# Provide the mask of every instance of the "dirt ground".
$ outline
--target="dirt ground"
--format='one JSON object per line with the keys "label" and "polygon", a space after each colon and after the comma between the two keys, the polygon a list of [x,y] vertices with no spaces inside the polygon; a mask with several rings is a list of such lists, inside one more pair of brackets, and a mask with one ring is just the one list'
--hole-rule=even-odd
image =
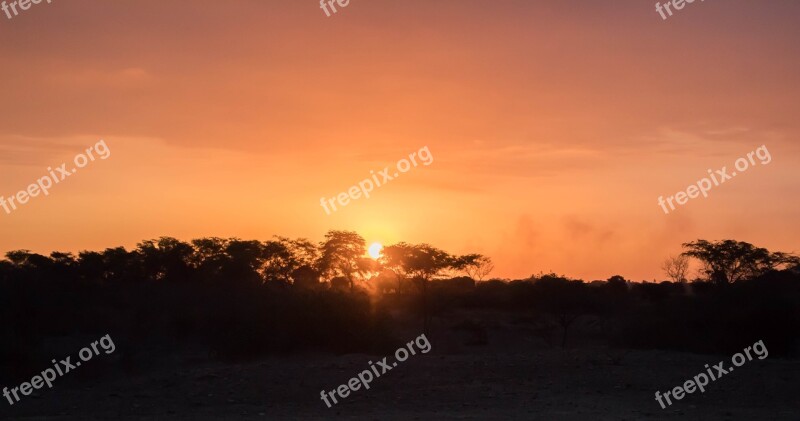
{"label": "dirt ground", "polygon": [[643,420],[679,419],[696,420],[800,420],[800,361],[769,357],[752,361],[708,385],[705,393],[693,393],[663,410],[653,397],[656,391],[666,392],[705,370],[703,365],[731,360],[727,355],[700,355],[661,351],[613,351],[592,345],[565,349],[550,347],[513,330],[489,331],[487,345],[469,347],[463,337],[445,332],[431,334],[432,352],[414,356],[372,382],[370,390],[358,390],[329,410],[320,398],[320,390],[331,390],[368,368],[368,362],[380,360],[384,355],[301,355],[270,358],[239,364],[178,359],[160,363],[138,373],[124,372],[111,363],[98,369],[103,375],[82,377],[80,371],[58,380],[54,387],[25,398],[13,407],[4,402],[0,415],[4,419],[31,420],[309,420],[338,419],[379,420]]}

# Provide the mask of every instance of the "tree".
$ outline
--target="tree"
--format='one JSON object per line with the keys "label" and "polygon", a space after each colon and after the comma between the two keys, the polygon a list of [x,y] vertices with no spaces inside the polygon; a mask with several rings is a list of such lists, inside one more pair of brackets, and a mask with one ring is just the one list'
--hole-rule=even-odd
{"label": "tree", "polygon": [[444,271],[454,268],[457,264],[456,259],[445,251],[426,244],[420,244],[412,247],[410,255],[408,258],[408,269],[413,278],[429,281],[441,275]]}
{"label": "tree", "polygon": [[89,283],[100,283],[105,280],[106,264],[105,265],[103,254],[92,251],[81,251],[78,256],[79,278],[83,281]]}
{"label": "tree", "polygon": [[[107,248],[100,256],[102,260],[102,276],[105,281],[118,282],[134,282],[143,278],[141,260],[141,255],[135,251],[129,252],[123,247],[118,247],[114,248]],[[85,255],[88,259],[90,255]]]}
{"label": "tree", "polygon": [[14,250],[6,253],[6,257],[14,266],[29,268],[39,270],[49,267],[53,263],[51,259],[45,256],[35,253],[33,253],[29,250]]}
{"label": "tree", "polygon": [[201,281],[208,282],[219,281],[221,272],[226,259],[225,250],[228,244],[228,240],[216,237],[195,239],[191,241],[195,251],[192,257],[192,264],[197,270]]}
{"label": "tree", "polygon": [[456,265],[457,268],[464,271],[467,275],[474,280],[481,281],[490,273],[494,270],[494,265],[491,258],[478,254],[470,254],[458,257]]}
{"label": "tree", "polygon": [[320,286],[319,273],[309,265],[304,265],[291,271],[292,287],[299,289],[315,289]]}
{"label": "tree", "polygon": [[[562,329],[562,337],[561,344],[562,348],[566,347],[568,330],[579,317],[589,311],[589,299],[586,285],[581,280],[572,280],[554,273],[550,273],[533,278],[533,286],[536,305],[551,315]],[[609,285],[619,284],[620,280],[625,281],[621,276],[615,276],[609,279]]]}
{"label": "tree", "polygon": [[278,237],[278,239],[264,242],[263,248],[264,250],[264,259],[261,271],[264,280],[268,283],[282,283],[287,285],[292,282],[292,274],[299,266],[297,259],[291,248],[292,247],[291,240],[287,238]]}
{"label": "tree", "polygon": [[431,280],[441,275],[444,271],[458,267],[460,263],[457,259],[444,251],[427,244],[411,245],[403,243],[385,247],[383,261],[387,267],[398,270],[398,278],[409,278],[416,283],[421,294],[424,332],[428,334],[431,320],[428,299],[428,287]]}
{"label": "tree", "polygon": [[397,273],[387,268],[381,271],[374,279],[374,290],[379,294],[386,294],[392,291],[398,295],[400,292],[400,284]]}
{"label": "tree", "polygon": [[136,251],[142,258],[142,263],[144,271],[146,277],[153,281],[182,282],[190,280],[192,276],[192,261],[194,253],[194,248],[189,244],[170,237],[161,237],[157,240],[149,240],[138,243]]}
{"label": "tree", "polygon": [[713,282],[726,285],[760,276],[770,271],[793,266],[800,263],[800,257],[791,254],[779,252],[773,253],[764,248],[758,248],[749,243],[730,240],[711,242],[702,239],[682,245],[686,250],[682,255],[696,258],[703,263],[703,273]]}
{"label": "tree", "polygon": [[683,254],[676,256],[671,256],[666,259],[662,266],[662,268],[666,274],[672,281],[677,283],[686,282],[686,275],[688,271],[689,263],[689,257]]}
{"label": "tree", "polygon": [[32,280],[37,280],[41,279],[51,281],[57,278],[58,273],[54,271],[54,262],[50,257],[35,253],[33,253],[29,250],[15,250],[6,253],[6,258],[11,262],[23,279]]}
{"label": "tree", "polygon": [[392,271],[395,275],[397,286],[396,291],[399,295],[402,291],[402,284],[409,279],[408,267],[407,263],[411,254],[412,246],[404,242],[387,246],[382,249],[382,254],[378,261],[385,268]]}
{"label": "tree", "polygon": [[221,268],[221,274],[222,278],[229,282],[235,282],[246,285],[253,285],[260,284],[262,280],[260,272],[265,256],[263,243],[254,240],[246,241],[237,239],[230,239],[225,246],[224,252],[226,258]]}
{"label": "tree", "polygon": [[319,259],[318,266],[322,274],[330,278],[341,276],[347,279],[351,292],[354,288],[355,276],[363,271],[363,262],[360,260],[366,255],[366,244],[364,239],[360,235],[355,232],[349,231],[337,231],[333,230],[328,232],[325,236],[325,240],[320,245],[321,254]]}

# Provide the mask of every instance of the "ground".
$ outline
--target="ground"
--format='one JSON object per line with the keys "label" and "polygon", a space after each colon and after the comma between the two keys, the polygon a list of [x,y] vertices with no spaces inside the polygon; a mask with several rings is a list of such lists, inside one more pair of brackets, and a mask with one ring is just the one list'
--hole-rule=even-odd
{"label": "ground", "polygon": [[[370,390],[358,390],[329,409],[320,398],[320,391],[334,389],[387,355],[346,354],[304,354],[271,357],[240,363],[230,363],[208,360],[207,356],[152,357],[153,365],[124,370],[120,361],[91,361],[56,382],[53,389],[40,391],[11,407],[5,402],[0,410],[1,418],[24,420],[346,420],[650,420],[799,420],[800,361],[769,356],[762,360],[754,359],[707,386],[705,393],[693,393],[663,410],[654,398],[656,390],[663,393],[705,371],[705,365],[725,361],[729,367],[731,355],[703,355],[659,350],[613,350],[597,345],[577,344],[564,349],[547,343],[514,324],[490,325],[484,340],[465,329],[440,329],[430,334],[431,352],[414,356],[372,382]],[[419,333],[412,328],[400,336],[414,339]]]}

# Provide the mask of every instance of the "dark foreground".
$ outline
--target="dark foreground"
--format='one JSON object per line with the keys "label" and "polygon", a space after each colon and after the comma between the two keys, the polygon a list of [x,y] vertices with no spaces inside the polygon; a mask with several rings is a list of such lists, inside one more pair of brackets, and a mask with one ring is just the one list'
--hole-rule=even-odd
{"label": "dark foreground", "polygon": [[729,360],[730,356],[702,355],[656,351],[611,351],[601,348],[567,349],[545,348],[532,343],[530,349],[519,353],[503,352],[502,345],[468,347],[431,334],[432,352],[415,356],[374,381],[370,390],[359,390],[329,410],[320,399],[320,391],[333,389],[366,368],[368,361],[381,358],[368,355],[274,357],[242,364],[179,361],[155,366],[143,373],[125,373],[109,364],[101,378],[83,379],[78,375],[10,407],[4,402],[0,416],[22,420],[187,420],[249,419],[270,420],[353,419],[376,420],[482,419],[523,420],[631,420],[654,419],[739,420],[764,419],[797,421],[800,405],[795,392],[800,389],[800,361],[771,358],[749,362],[708,386],[705,393],[690,395],[662,410],[653,397],[656,390],[665,392],[704,370],[704,365]]}

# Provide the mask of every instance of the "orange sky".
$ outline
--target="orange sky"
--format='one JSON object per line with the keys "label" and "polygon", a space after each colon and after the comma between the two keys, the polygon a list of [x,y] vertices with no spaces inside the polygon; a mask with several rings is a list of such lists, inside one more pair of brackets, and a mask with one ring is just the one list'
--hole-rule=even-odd
{"label": "orange sky", "polygon": [[[274,234],[320,240],[328,229],[356,229],[370,242],[428,242],[455,253],[481,252],[496,260],[495,276],[524,277],[543,270],[591,280],[620,274],[635,280],[661,278],[660,263],[688,240],[733,238],[777,250],[800,252],[798,212],[800,69],[800,3],[792,0],[695,2],[664,22],[649,1],[356,1],[329,18],[314,0],[145,1],[119,0],[112,2],[73,0],[39,4],[10,20],[0,17],[0,195],[8,197],[103,138],[113,156],[93,163],[10,215],[0,210],[0,251],[25,248],[36,251],[100,249],[164,235],[186,239],[215,236],[267,239]],[[756,168],[665,216],[656,197],[671,195],[762,145],[768,146],[773,162]],[[330,197],[424,146],[429,146],[435,163],[419,167],[328,216],[319,205],[320,196]]]}

